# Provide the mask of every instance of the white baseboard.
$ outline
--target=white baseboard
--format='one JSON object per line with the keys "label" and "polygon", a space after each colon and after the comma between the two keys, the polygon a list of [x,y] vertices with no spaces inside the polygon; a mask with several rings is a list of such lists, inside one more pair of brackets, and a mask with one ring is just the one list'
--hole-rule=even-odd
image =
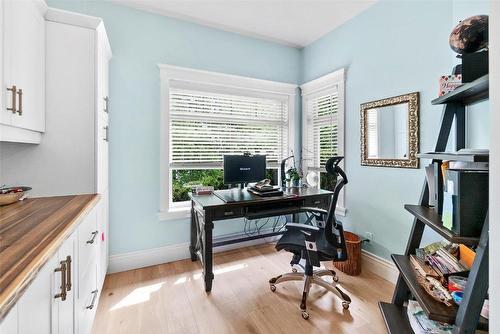
{"label": "white baseboard", "polygon": [[[113,273],[136,269],[166,263],[190,258],[189,243],[181,243],[162,247],[125,253],[110,256],[109,260],[108,273]],[[235,249],[271,242],[278,240],[280,236],[274,236],[265,238],[252,240],[213,248],[215,253]],[[236,233],[215,238],[214,242],[226,241],[232,239],[245,237],[245,233]],[[261,230],[262,234],[268,233],[272,231]]]}
{"label": "white baseboard", "polygon": [[362,250],[362,269],[369,271],[394,284],[396,283],[398,278],[399,272],[393,262],[380,257],[364,250]]}
{"label": "white baseboard", "polygon": [[[161,264],[190,258],[189,247],[189,243],[181,243],[157,248],[132,252],[110,256],[109,262],[108,273],[113,273],[136,269]],[[362,250],[362,268],[375,274],[395,284],[399,273],[395,265],[390,261],[370,253]],[[214,248],[214,252],[219,252],[272,242],[278,240],[280,236],[258,239],[227,245]],[[218,237],[213,242],[219,242],[244,237],[245,233],[239,233]],[[271,231],[262,231],[262,233],[267,233]]]}

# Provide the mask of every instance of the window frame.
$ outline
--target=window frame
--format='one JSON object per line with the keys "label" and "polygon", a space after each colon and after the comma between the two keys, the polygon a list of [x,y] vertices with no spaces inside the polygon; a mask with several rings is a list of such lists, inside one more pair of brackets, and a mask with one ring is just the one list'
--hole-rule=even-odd
{"label": "window frame", "polygon": [[[345,157],[345,79],[345,71],[343,68],[313,80],[301,85],[302,105],[302,147],[310,147],[309,138],[310,131],[313,131],[312,125],[309,121],[310,105],[311,100],[329,94],[336,92],[338,95],[337,131],[338,154]],[[345,203],[345,189],[341,190],[337,203],[336,214],[345,216],[346,212]],[[303,163],[304,169],[304,175],[306,175],[309,168],[308,164]],[[318,166],[313,168],[321,173],[326,171]],[[345,165],[345,159],[339,164],[343,169]],[[306,155],[302,150],[302,159]],[[318,189],[321,183],[322,182],[318,182]]]}
{"label": "window frame", "polygon": [[[170,88],[177,88],[228,94],[252,96],[259,98],[276,98],[288,102],[288,152],[293,150],[295,139],[295,96],[298,86],[293,84],[265,80],[233,75],[162,64],[158,64],[160,72],[160,151],[160,198],[158,220],[165,220],[190,217],[190,202],[172,202],[172,190],[171,185],[172,169],[170,165]],[[200,165],[200,169],[211,168],[221,168],[221,166]]]}

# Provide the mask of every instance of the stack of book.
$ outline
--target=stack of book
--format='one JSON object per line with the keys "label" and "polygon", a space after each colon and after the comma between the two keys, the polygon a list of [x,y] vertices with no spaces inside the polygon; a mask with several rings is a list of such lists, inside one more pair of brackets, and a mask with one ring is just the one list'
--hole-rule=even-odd
{"label": "stack of book", "polygon": [[447,244],[438,242],[416,250],[416,255],[410,255],[410,259],[415,269],[423,276],[430,276],[439,279],[446,278],[451,275],[464,274],[470,270],[467,266],[459,261],[452,253],[456,251],[458,246],[453,244]]}
{"label": "stack of book", "polygon": [[283,192],[279,186],[274,186],[267,184],[260,184],[258,183],[256,184],[248,187],[247,190],[253,194],[264,197],[279,196],[283,195]]}

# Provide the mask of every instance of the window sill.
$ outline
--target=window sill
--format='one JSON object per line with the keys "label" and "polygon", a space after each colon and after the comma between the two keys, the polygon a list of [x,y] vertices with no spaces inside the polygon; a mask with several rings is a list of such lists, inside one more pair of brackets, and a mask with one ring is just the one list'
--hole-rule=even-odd
{"label": "window sill", "polygon": [[172,208],[168,210],[158,212],[158,219],[161,221],[189,218],[191,209],[190,207],[182,207],[180,208]]}

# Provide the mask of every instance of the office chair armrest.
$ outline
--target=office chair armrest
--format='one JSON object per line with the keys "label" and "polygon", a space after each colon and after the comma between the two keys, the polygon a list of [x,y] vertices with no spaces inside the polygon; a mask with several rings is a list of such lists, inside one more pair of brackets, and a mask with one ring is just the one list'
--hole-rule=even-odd
{"label": "office chair armrest", "polygon": [[287,223],[285,227],[289,230],[298,230],[304,233],[306,233],[315,239],[316,236],[320,230],[319,228],[314,226],[302,224],[294,223]]}
{"label": "office chair armrest", "polygon": [[302,212],[309,212],[315,214],[322,214],[327,215],[328,213],[328,211],[326,210],[314,207],[301,207],[299,210]]}

